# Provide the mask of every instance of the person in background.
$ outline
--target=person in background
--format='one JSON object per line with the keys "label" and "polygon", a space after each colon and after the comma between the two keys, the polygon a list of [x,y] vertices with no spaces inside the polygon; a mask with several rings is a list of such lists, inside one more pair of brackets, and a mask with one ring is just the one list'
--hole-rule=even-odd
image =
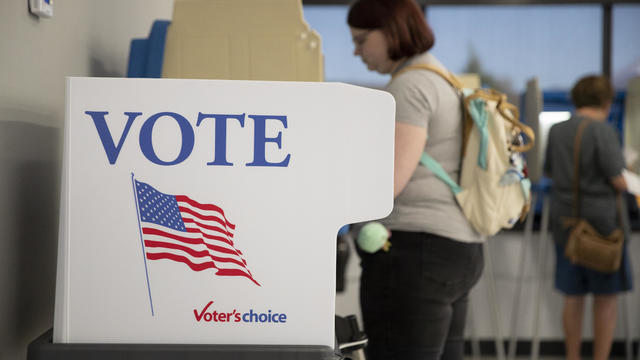
{"label": "person in background", "polygon": [[391,248],[370,254],[360,251],[362,268],[360,298],[364,328],[369,340],[367,359],[463,359],[464,332],[469,293],[480,277],[483,269],[482,237],[468,223],[448,186],[419,162],[423,151],[436,159],[453,179],[459,179],[463,126],[463,117],[460,94],[440,76],[430,71],[418,70],[402,72],[403,68],[416,63],[432,64],[446,72],[446,68],[429,52],[434,43],[434,35],[418,5],[413,0],[358,0],[350,8],[347,20],[355,47],[354,54],[360,57],[369,70],[393,76],[386,88],[396,100],[394,191],[394,206],[390,216],[379,221],[390,231]]}
{"label": "person in background", "polygon": [[621,267],[615,274],[603,273],[573,264],[564,255],[570,229],[562,221],[573,216],[572,201],[574,141],[579,124],[584,121],[589,121],[582,135],[580,155],[580,177],[579,181],[581,202],[580,213],[597,231],[606,236],[619,227],[616,194],[626,190],[626,184],[622,174],[624,163],[623,155],[615,130],[606,122],[614,96],[614,91],[608,79],[602,76],[588,76],[579,80],[572,89],[571,97],[576,109],[571,119],[552,126],[549,132],[544,169],[545,175],[552,179],[551,210],[553,237],[556,246],[555,288],[564,294],[563,323],[567,360],[580,360],[581,334],[585,295],[589,293],[594,294],[593,309],[593,324],[594,336],[593,351],[595,360],[608,360],[616,323],[618,293],[632,289],[632,275],[626,247],[629,231],[628,222],[624,221],[625,243]]}

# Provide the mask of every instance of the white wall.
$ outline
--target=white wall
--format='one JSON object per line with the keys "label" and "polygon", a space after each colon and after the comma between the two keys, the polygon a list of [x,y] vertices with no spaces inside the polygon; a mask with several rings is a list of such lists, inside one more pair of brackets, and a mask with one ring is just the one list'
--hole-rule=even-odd
{"label": "white wall", "polygon": [[125,76],[130,40],[135,37],[146,37],[154,19],[171,19],[173,0],[67,0],[54,2],[54,17],[50,19],[39,19],[29,14],[26,0],[1,0],[0,8],[0,265],[0,359],[25,359],[27,344],[52,326],[59,201],[59,181],[61,157],[61,129],[64,118],[65,76]]}

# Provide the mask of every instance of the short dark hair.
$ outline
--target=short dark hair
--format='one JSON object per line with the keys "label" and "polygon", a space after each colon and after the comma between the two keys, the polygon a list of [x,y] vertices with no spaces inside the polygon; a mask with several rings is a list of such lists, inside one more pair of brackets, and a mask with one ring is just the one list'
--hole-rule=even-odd
{"label": "short dark hair", "polygon": [[581,78],[574,86],[571,91],[571,98],[573,103],[576,108],[589,107],[598,107],[603,108],[611,103],[615,94],[614,90],[608,78],[604,76],[591,75]]}
{"label": "short dark hair", "polygon": [[393,61],[425,52],[433,47],[435,40],[433,32],[427,23],[424,14],[414,0],[357,0],[350,8],[347,20],[349,26],[357,28],[374,30],[379,29],[383,32],[389,47],[389,58]]}

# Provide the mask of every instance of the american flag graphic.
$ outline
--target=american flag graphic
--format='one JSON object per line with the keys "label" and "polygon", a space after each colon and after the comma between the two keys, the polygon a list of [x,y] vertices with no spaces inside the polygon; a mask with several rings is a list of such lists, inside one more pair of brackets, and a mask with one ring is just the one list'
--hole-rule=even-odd
{"label": "american flag graphic", "polygon": [[160,260],[165,259],[182,263],[194,271],[202,271],[215,268],[217,276],[243,276],[260,286],[251,273],[241,251],[236,248],[233,241],[235,226],[226,217],[222,208],[212,204],[203,204],[183,195],[173,195],[161,193],[149,184],[135,180],[135,188],[140,224],[146,259],[151,260]]}

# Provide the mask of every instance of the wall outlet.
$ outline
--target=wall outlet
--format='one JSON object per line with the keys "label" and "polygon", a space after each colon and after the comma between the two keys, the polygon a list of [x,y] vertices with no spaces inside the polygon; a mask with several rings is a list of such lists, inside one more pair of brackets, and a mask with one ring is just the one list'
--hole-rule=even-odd
{"label": "wall outlet", "polygon": [[30,12],[37,16],[42,17],[51,18],[53,15],[53,0],[29,0],[29,8]]}

